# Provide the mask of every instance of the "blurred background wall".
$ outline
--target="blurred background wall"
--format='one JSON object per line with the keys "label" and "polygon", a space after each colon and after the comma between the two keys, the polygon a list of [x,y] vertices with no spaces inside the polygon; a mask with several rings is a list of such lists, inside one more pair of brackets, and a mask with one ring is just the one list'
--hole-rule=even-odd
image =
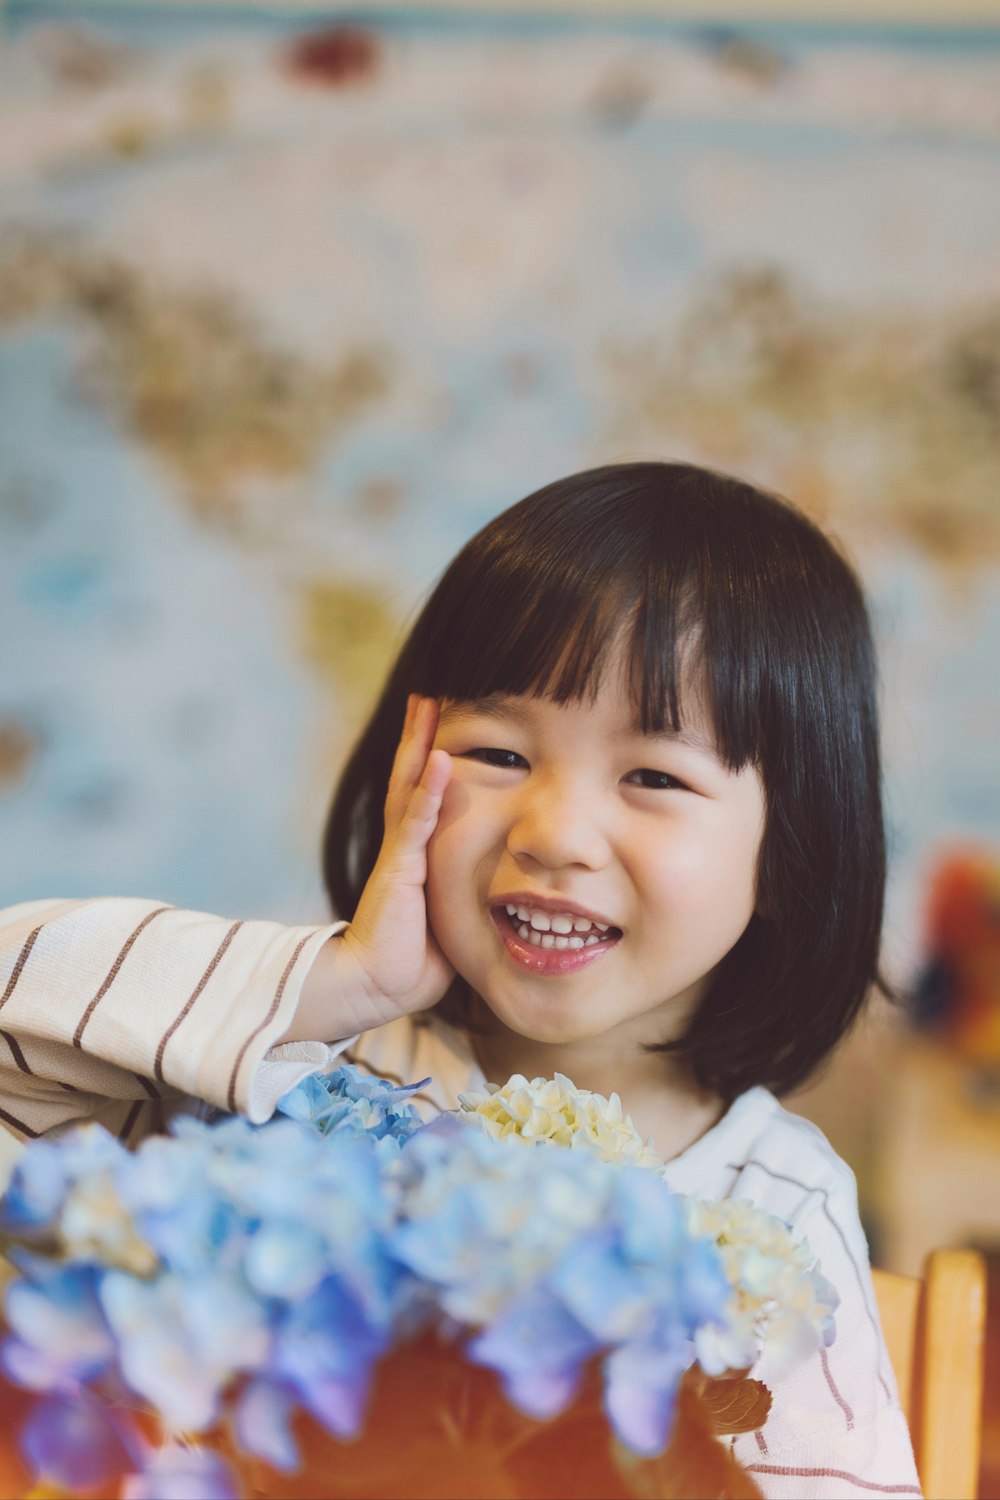
{"label": "blurred background wall", "polygon": [[6,0],[0,29],[0,902],[50,895],[141,894],[233,915],[323,920],[317,843],[332,780],[408,618],[455,548],[495,511],[556,476],[596,463],[649,456],[704,460],[785,492],[843,539],[870,587],[883,655],[887,787],[893,856],[886,962],[898,984],[918,991],[929,1030],[913,1035],[894,1010],[878,1007],[824,1080],[797,1100],[856,1165],[876,1255],[910,1270],[934,1241],[1000,1243],[1000,419],[1000,8],[995,4],[615,4],[363,5],[337,10]]}

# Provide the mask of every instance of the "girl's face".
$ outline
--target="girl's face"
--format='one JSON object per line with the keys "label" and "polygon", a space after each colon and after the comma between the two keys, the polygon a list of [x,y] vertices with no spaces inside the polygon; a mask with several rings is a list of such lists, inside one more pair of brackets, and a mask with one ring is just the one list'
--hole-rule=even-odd
{"label": "girl's face", "polygon": [[711,972],[742,934],[754,910],[757,859],[765,820],[765,795],[756,769],[729,770],[713,749],[711,724],[697,693],[687,695],[682,734],[647,735],[638,730],[619,662],[606,671],[596,700],[558,705],[545,697],[503,696],[472,702],[444,700],[435,744],[453,756],[452,774],[429,853],[428,898],[431,927],[445,955],[508,1030],[537,1042],[566,1045],[607,1034],[623,1042],[662,1042],[681,1032]]}

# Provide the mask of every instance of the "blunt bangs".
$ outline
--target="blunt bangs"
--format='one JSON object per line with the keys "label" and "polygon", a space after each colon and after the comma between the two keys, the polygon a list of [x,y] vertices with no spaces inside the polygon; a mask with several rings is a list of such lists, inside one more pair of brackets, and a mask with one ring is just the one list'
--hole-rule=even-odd
{"label": "blunt bangs", "polygon": [[473,538],[448,569],[419,623],[420,647],[411,664],[417,691],[440,699],[475,700],[498,694],[548,696],[558,703],[596,697],[610,654],[622,646],[639,728],[652,733],[683,728],[685,684],[695,680],[707,691],[720,756],[732,770],[761,759],[758,694],[762,673],[755,667],[768,652],[764,642],[751,639],[753,582],[743,530],[722,520],[704,500],[705,481],[731,492],[739,483],[683,465],[636,464],[593,470],[550,485],[510,508]]}
{"label": "blunt bangs", "polygon": [[[661,1047],[684,1058],[697,1082],[728,1100],[757,1083],[782,1093],[804,1081],[844,1035],[874,984],[884,988],[878,967],[886,865],[882,810],[874,652],[865,601],[855,573],[830,540],[792,505],[745,482],[683,463],[615,464],[570,476],[541,489],[492,520],[465,546],[445,572],[414,625],[335,793],[324,837],[324,871],[334,910],[350,919],[382,845],[384,799],[409,692],[469,701],[497,694],[539,694],[561,702],[596,697],[610,657],[622,646],[638,724],[646,733],[682,730],[686,688],[697,687],[710,714],[718,755],[733,771],[754,764],[765,788],[766,820],[757,869],[757,908],[745,933],[712,973],[684,1037]],[[470,996],[459,979],[439,1008],[448,1020],[471,1024]]]}

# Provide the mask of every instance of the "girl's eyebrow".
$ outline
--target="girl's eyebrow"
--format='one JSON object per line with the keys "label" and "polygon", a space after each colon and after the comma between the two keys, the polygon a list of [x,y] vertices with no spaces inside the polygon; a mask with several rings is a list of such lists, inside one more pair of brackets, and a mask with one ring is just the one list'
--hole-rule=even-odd
{"label": "girl's eyebrow", "polygon": [[708,733],[704,733],[694,728],[690,728],[654,730],[644,731],[638,722],[633,725],[633,732],[639,737],[651,740],[664,740],[670,743],[680,744],[691,748],[715,759],[720,760],[718,746]]}
{"label": "girl's eyebrow", "polygon": [[[499,693],[493,693],[477,699],[445,701],[440,709],[439,724],[448,725],[478,715],[487,715],[505,719],[518,724],[524,724],[529,716],[516,699]],[[673,744],[681,744],[718,760],[719,756],[718,747],[709,735],[692,728],[653,730],[644,730],[637,719],[629,728],[634,737],[652,741],[663,741]]]}
{"label": "girl's eyebrow", "polygon": [[528,716],[515,700],[502,694],[494,693],[481,698],[445,701],[439,711],[439,724],[444,725],[478,715],[487,715],[505,718],[517,723],[524,723]]}

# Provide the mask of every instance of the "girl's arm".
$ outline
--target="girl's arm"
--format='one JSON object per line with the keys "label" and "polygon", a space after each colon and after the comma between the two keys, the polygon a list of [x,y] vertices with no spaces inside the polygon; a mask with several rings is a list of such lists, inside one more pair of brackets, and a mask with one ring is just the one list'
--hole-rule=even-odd
{"label": "girl's arm", "polygon": [[452,976],[426,925],[426,846],[434,829],[451,762],[443,752],[431,750],[438,714],[433,700],[411,701],[386,798],[384,844],[351,925],[292,927],[265,921],[235,921],[132,898],[29,902],[0,912],[0,1125],[22,1141],[86,1117],[98,1117],[124,1137],[156,1127],[170,1101],[192,1096],[258,1121],[268,1118],[278,1098],[309,1072],[325,1065],[356,1035],[437,1002]]}
{"label": "girl's arm", "polygon": [[0,1124],[24,1140],[84,1118],[97,1117],[124,1136],[141,1124],[147,1131],[178,1096],[193,1096],[261,1120],[269,1115],[279,1094],[328,1058],[328,1048],[284,1049],[283,1071],[262,1088],[261,1065],[294,1016],[308,968],[340,925],[291,927],[264,921],[235,921],[128,897],[83,901],[37,901],[0,911]]}

